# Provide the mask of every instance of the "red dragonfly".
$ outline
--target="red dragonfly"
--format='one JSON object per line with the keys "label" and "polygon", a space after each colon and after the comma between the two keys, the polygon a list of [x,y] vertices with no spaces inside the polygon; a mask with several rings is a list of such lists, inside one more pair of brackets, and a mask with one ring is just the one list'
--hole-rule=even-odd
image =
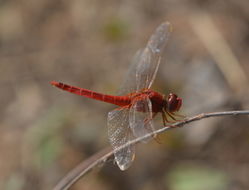
{"label": "red dragonfly", "polygon": [[117,149],[135,138],[143,136],[153,131],[154,129],[152,120],[157,113],[161,113],[164,126],[169,122],[167,116],[175,120],[174,115],[180,108],[182,104],[182,99],[175,94],[171,93],[167,96],[154,91],[150,89],[158,70],[161,59],[161,55],[168,39],[171,29],[171,25],[167,22],[160,25],[151,36],[145,48],[138,51],[134,56],[132,66],[131,66],[125,81],[118,96],[108,95],[81,88],[58,82],[52,81],[51,84],[61,89],[78,95],[97,100],[113,104],[119,106],[119,107],[109,112],[107,121],[108,129],[108,135],[110,143],[114,150],[115,160],[121,170],[126,170],[131,164],[135,156],[135,149],[134,145],[130,145],[120,150]]}

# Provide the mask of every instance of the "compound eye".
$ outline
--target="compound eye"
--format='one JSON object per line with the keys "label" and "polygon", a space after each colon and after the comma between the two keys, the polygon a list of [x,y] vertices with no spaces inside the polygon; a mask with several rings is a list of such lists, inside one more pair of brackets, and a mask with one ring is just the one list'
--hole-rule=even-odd
{"label": "compound eye", "polygon": [[177,98],[177,104],[176,111],[179,111],[180,107],[181,109],[182,103],[182,99],[181,98]]}
{"label": "compound eye", "polygon": [[168,96],[168,100],[169,104],[173,102],[177,99],[177,95],[170,93]]}
{"label": "compound eye", "polygon": [[178,98],[176,94],[174,94],[170,93],[168,97],[168,109],[170,112],[174,112],[179,110],[181,106],[182,103],[180,98]]}

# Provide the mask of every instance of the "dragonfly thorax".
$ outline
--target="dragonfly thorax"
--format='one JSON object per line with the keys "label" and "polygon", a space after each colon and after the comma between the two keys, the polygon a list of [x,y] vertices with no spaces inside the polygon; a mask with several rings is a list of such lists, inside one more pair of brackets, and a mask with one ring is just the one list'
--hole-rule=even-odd
{"label": "dragonfly thorax", "polygon": [[162,112],[164,105],[168,103],[165,100],[163,95],[150,89],[147,89],[143,91],[140,94],[141,97],[144,97],[142,96],[149,98],[152,106],[152,112],[156,113],[158,112]]}

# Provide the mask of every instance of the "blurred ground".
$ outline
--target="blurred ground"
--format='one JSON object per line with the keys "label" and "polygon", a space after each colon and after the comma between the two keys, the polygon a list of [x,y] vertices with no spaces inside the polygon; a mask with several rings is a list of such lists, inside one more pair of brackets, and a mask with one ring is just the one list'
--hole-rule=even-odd
{"label": "blurred ground", "polygon": [[[249,37],[249,2],[245,0],[221,0],[215,1],[187,0],[183,1],[175,0],[116,1],[78,0],[65,1],[59,0],[50,1],[12,0],[7,1],[1,0],[0,5],[0,105],[0,189],[8,190],[31,189],[41,190],[50,189],[77,164],[108,145],[106,122],[107,112],[115,107],[107,104],[86,99],[61,91],[50,86],[49,81],[55,80],[101,92],[115,94],[129,66],[130,61],[137,49],[143,47],[154,29],[163,21],[171,22],[174,29],[169,42],[153,88],[165,94],[171,91],[184,98],[183,114],[190,116],[199,112],[241,109],[248,109]],[[237,190],[249,189],[249,138],[248,117],[227,117],[225,118],[204,120],[183,129],[176,129],[161,135],[162,145],[155,142],[138,145],[136,159],[129,171],[121,172],[111,161],[78,182],[72,189],[89,189],[93,190],[104,189],[135,189],[148,190],[152,189],[187,190],[207,189],[212,190]]]}

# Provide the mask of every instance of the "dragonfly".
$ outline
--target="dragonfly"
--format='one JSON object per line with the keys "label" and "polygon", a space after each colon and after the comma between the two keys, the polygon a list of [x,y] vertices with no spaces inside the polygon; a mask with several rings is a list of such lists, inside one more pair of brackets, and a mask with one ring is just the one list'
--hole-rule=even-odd
{"label": "dragonfly", "polygon": [[[182,99],[172,92],[167,96],[151,89],[152,84],[158,71],[159,66],[162,59],[162,54],[172,29],[170,22],[164,22],[156,28],[156,29],[149,39],[146,46],[142,49],[138,50],[133,59],[125,81],[122,85],[118,95],[112,95],[100,93],[82,88],[54,81],[51,82],[52,85],[69,92],[75,94],[96,100],[116,105],[118,107],[108,113],[107,121],[108,131],[108,137],[114,152],[115,161],[121,170],[125,170],[130,167],[135,157],[135,144],[129,144],[130,141],[143,136],[154,131],[155,130],[153,122],[153,119],[159,112],[162,116],[163,125],[166,126],[170,122],[168,116],[175,121],[176,112],[182,107]],[[125,147],[121,149],[120,147]]]}

